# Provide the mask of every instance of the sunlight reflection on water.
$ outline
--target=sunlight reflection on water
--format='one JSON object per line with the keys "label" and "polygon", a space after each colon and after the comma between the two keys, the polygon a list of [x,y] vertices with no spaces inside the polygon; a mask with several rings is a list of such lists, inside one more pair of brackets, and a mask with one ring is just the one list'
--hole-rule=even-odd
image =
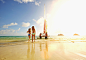
{"label": "sunlight reflection on water", "polygon": [[55,40],[86,40],[86,37],[82,36],[69,36],[71,37],[67,36],[53,36],[55,37],[51,37]]}

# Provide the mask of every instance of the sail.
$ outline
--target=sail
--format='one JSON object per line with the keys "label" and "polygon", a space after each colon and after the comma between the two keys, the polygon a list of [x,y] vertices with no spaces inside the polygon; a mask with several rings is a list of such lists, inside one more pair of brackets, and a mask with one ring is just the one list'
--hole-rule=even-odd
{"label": "sail", "polygon": [[44,33],[46,33],[46,19],[44,19]]}
{"label": "sail", "polygon": [[43,33],[45,34],[47,31],[47,24],[45,16],[45,3],[44,5],[44,28]]}
{"label": "sail", "polygon": [[46,22],[46,33],[47,31],[47,20]]}

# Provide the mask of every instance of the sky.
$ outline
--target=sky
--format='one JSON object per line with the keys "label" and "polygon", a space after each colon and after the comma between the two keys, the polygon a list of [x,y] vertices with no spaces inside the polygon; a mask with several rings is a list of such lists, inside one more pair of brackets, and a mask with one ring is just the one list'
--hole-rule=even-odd
{"label": "sky", "polygon": [[39,35],[39,33],[43,33],[44,21],[44,3],[45,5],[45,16],[47,23],[47,29],[48,35],[57,35],[61,33],[67,36],[71,36],[75,33],[76,33],[82,36],[82,35],[86,35],[86,27],[85,29],[86,23],[85,24],[86,18],[86,1],[84,0],[0,0],[0,36],[27,36],[27,30],[33,26],[35,26],[36,31],[36,35]]}

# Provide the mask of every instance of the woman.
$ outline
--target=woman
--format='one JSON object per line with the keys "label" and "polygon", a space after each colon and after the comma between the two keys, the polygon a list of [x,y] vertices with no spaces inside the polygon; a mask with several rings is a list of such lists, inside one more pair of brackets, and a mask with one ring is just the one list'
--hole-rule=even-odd
{"label": "woman", "polygon": [[28,33],[28,37],[29,37],[28,41],[30,41],[31,35],[31,28],[29,28],[27,32]]}
{"label": "woman", "polygon": [[35,33],[35,28],[36,27],[32,26],[32,43],[33,41],[33,36],[34,38],[34,43],[35,41],[35,35],[36,31]]}

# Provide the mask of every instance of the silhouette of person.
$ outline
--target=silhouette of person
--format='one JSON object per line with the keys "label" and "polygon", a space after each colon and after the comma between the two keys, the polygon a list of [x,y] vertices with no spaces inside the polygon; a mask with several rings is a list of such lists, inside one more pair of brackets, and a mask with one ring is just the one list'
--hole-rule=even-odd
{"label": "silhouette of person", "polygon": [[46,40],[48,36],[47,32],[46,31],[45,38]]}
{"label": "silhouette of person", "polygon": [[42,39],[42,35],[41,37],[42,33],[41,32],[39,36],[40,38],[41,39]]}

